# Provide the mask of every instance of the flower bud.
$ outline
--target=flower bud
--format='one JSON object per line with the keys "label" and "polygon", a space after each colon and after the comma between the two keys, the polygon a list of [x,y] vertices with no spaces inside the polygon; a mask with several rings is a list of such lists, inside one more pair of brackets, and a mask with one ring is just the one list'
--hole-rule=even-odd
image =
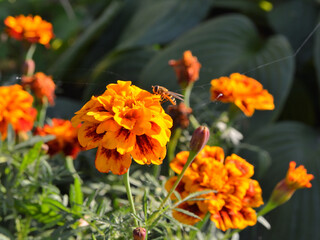
{"label": "flower bud", "polygon": [[186,106],[183,102],[182,102],[177,105],[169,105],[168,110],[169,115],[170,115],[173,120],[173,129],[175,129],[178,127],[182,128],[183,129],[187,128],[189,125],[189,116],[192,112],[192,110],[191,108]]}
{"label": "flower bud", "polygon": [[307,173],[306,169],[302,165],[296,168],[296,164],[294,161],[290,162],[289,169],[287,173],[286,178],[279,182],[274,189],[272,193],[270,198],[270,202],[275,205],[278,206],[288,201],[297,189],[304,188],[309,188],[312,186],[310,182],[314,177],[312,174],[307,174]]}
{"label": "flower bud", "polygon": [[134,240],[144,240],[146,235],[146,229],[141,227],[139,227],[133,230],[133,236]]}
{"label": "flower bud", "polygon": [[171,60],[169,61],[169,65],[173,67],[176,73],[177,79],[178,79],[178,83],[183,87],[185,87],[199,79],[199,73],[201,66],[201,65],[198,61],[197,57],[193,56],[190,50],[184,52],[183,57],[182,59],[178,60]]}
{"label": "flower bud", "polygon": [[210,136],[210,132],[208,128],[204,126],[200,126],[194,131],[190,142],[190,149],[193,151],[197,152],[201,151],[204,146],[205,146],[208,141]]}

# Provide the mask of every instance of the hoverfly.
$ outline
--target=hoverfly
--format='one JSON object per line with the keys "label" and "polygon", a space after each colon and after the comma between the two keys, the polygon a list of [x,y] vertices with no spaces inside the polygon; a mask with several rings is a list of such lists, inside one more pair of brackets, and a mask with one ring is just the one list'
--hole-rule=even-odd
{"label": "hoverfly", "polygon": [[156,86],[152,86],[153,93],[161,96],[161,102],[164,102],[169,101],[174,105],[176,105],[176,101],[175,97],[176,98],[180,100],[183,101],[183,95],[176,93],[170,91],[164,87],[157,85]]}

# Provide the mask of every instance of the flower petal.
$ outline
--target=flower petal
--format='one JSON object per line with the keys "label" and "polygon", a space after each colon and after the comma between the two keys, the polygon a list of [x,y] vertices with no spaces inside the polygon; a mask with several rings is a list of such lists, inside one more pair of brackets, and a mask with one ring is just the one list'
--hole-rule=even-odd
{"label": "flower petal", "polygon": [[120,128],[118,131],[114,132],[110,131],[106,133],[105,134],[103,138],[102,143],[105,148],[112,149],[117,148],[117,150],[120,154],[124,154],[125,152],[129,152],[133,150],[135,144],[136,138],[137,137],[128,130],[124,128]]}
{"label": "flower petal", "polygon": [[166,154],[166,147],[162,147],[158,141],[146,135],[142,135],[140,136],[136,136],[136,140],[133,151],[132,150],[131,154],[134,160],[138,163],[142,165],[146,164],[150,164],[152,163],[157,165],[161,164]]}
{"label": "flower petal", "polygon": [[104,134],[98,134],[96,131],[98,124],[90,123],[91,122],[87,122],[83,123],[78,132],[78,139],[80,144],[88,150],[96,147],[100,144],[100,142],[102,139]]}
{"label": "flower petal", "polygon": [[95,165],[98,171],[105,173],[107,173],[110,171],[114,174],[120,175],[125,174],[128,170],[131,164],[132,160],[130,156],[130,154],[126,154],[122,155],[114,149],[107,149],[100,145],[97,152],[95,161]]}

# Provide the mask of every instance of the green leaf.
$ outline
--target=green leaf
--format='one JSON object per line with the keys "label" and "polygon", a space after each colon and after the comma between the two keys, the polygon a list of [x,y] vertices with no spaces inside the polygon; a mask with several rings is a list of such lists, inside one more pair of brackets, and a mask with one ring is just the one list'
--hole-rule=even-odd
{"label": "green leaf", "polygon": [[53,73],[62,77],[67,71],[73,62],[77,60],[77,58],[83,49],[87,47],[94,40],[97,35],[101,34],[101,31],[108,26],[119,12],[123,5],[123,1],[111,1],[106,7],[99,18],[94,21],[91,25],[87,27],[83,34],[78,38],[72,46],[61,55],[61,56],[49,70],[48,73]]}
{"label": "green leaf", "polygon": [[34,136],[29,139],[28,140],[23,142],[16,145],[15,144],[14,150],[20,150],[18,149],[34,146],[37,142],[45,143],[52,140],[56,138],[56,136],[52,135],[47,135],[45,136]]}
{"label": "green leaf", "polygon": [[41,147],[43,143],[41,142],[37,142],[34,147],[27,152],[27,154],[25,154],[22,162],[20,166],[19,171],[20,174],[32,163],[39,157],[41,151]]}
{"label": "green leaf", "polygon": [[[319,24],[317,30],[315,34],[314,52],[314,60],[315,68],[317,76],[318,93],[319,91],[320,93],[320,32],[319,30],[320,26]],[[318,19],[320,19],[319,16]],[[319,101],[320,103],[320,98]]]}
{"label": "green leaf", "polygon": [[139,48],[137,49],[133,49],[121,51],[116,51],[109,53],[105,56],[98,63],[94,69],[92,74],[91,81],[87,88],[85,89],[84,98],[87,99],[93,95],[100,94],[104,91],[107,84],[113,82],[117,80],[128,80],[136,82],[143,68],[151,58],[155,55],[156,51],[152,48]]}
{"label": "green leaf", "polygon": [[80,214],[81,214],[82,207],[83,203],[83,194],[81,188],[81,183],[79,179],[80,178],[75,177],[74,180],[74,184],[70,186],[70,194],[69,192],[70,202],[71,208],[73,213]]}
{"label": "green leaf", "polygon": [[200,1],[196,0],[165,0],[151,1],[145,0],[140,2],[140,6],[136,11],[130,22],[121,37],[117,49],[130,48],[145,45],[164,43],[169,41],[195,25],[206,16],[210,6],[210,0],[204,0]]}
{"label": "green leaf", "polygon": [[13,240],[14,238],[14,237],[10,232],[10,231],[5,228],[0,226],[0,239],[5,240]]}
{"label": "green leaf", "polygon": [[[320,179],[317,177],[320,170],[320,160],[319,133],[309,126],[295,122],[282,122],[273,126],[265,127],[246,140],[248,143],[257,145],[261,148],[266,150],[270,153],[272,160],[272,164],[264,178],[259,180],[264,194],[264,198],[266,201],[275,185],[285,177],[290,161],[297,161],[297,166],[304,165],[309,173],[314,175],[315,179],[311,181],[312,185],[312,189],[305,189],[297,190],[289,201],[283,205],[275,209],[270,213],[264,216],[271,225],[271,231],[259,229],[259,235],[266,239],[284,239],[297,240],[320,239],[320,232],[316,223],[320,221],[320,208],[319,204],[320,198]],[[257,239],[259,236],[253,236],[252,239]],[[241,153],[240,156],[245,157]]]}
{"label": "green leaf", "polygon": [[[317,3],[310,1],[305,1],[295,0],[291,1],[288,1],[276,4],[272,11],[268,12],[268,20],[271,26],[277,33],[282,34],[287,37],[295,52],[296,51],[303,46],[303,50],[297,54],[298,60],[309,61],[312,54],[312,44],[308,44],[304,45],[304,42],[317,24],[317,14],[318,10],[317,7]],[[285,21],[283,20],[285,15]]]}
{"label": "green leaf", "polygon": [[164,86],[175,92],[178,87],[173,69],[168,64],[169,59],[180,59],[184,51],[191,50],[193,55],[197,56],[202,66],[200,73],[200,79],[195,84],[193,93],[191,93],[191,99],[196,96],[195,91],[200,95],[207,95],[207,101],[202,104],[210,104],[209,94],[210,80],[222,76],[228,75],[233,72],[240,72],[256,79],[262,83],[264,87],[274,96],[276,108],[274,111],[257,111],[250,120],[255,122],[255,128],[265,125],[273,119],[280,113],[282,109],[290,89],[292,82],[294,68],[293,53],[287,40],[282,36],[272,36],[267,39],[260,37],[256,28],[252,22],[246,17],[242,15],[235,14],[231,15],[218,17],[199,25],[195,28],[180,37],[152,59],[142,72],[140,79],[140,84],[146,88],[150,88],[150,86],[155,84]]}

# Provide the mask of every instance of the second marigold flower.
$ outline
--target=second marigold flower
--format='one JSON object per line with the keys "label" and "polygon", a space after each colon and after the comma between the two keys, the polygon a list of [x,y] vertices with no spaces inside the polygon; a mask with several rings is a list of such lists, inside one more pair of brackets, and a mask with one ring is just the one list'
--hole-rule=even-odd
{"label": "second marigold flower", "polygon": [[25,40],[31,43],[39,43],[48,46],[50,41],[54,36],[52,24],[44,20],[39,16],[28,16],[20,15],[16,17],[10,16],[5,19],[4,22],[6,26],[6,30],[11,37],[20,40]]}
{"label": "second marigold flower", "polygon": [[221,77],[218,79],[213,79],[211,82],[211,100],[218,100],[224,102],[231,102],[241,109],[246,116],[252,116],[255,110],[273,110],[274,108],[273,96],[266,90],[263,87],[261,83],[254,79],[238,73],[234,73],[227,77]]}
{"label": "second marigold flower", "polygon": [[145,91],[136,86],[132,85],[130,81],[118,81],[117,84],[109,84],[106,91],[100,96],[94,97],[81,108],[71,120],[76,127],[79,123],[83,123],[79,130],[78,137],[80,144],[87,149],[98,148],[96,156],[95,165],[98,171],[106,173],[110,171],[115,174],[121,175],[127,172],[131,164],[131,156],[138,164],[161,164],[166,154],[166,145],[169,140],[171,133],[169,129],[172,127],[172,118],[164,112],[160,102],[160,96]]}

